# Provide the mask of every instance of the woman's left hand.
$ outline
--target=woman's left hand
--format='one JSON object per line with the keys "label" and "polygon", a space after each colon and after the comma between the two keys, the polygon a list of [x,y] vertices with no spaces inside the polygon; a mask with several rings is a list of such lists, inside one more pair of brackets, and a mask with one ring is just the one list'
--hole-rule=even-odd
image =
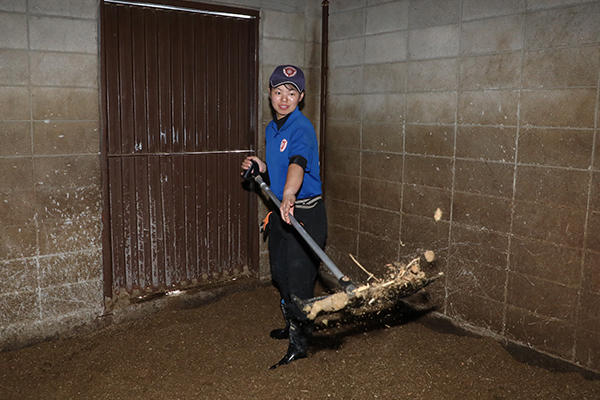
{"label": "woman's left hand", "polygon": [[289,214],[294,215],[294,205],[296,200],[296,196],[291,193],[286,193],[284,192],[280,207],[281,216],[284,222],[291,224],[290,217],[289,219]]}

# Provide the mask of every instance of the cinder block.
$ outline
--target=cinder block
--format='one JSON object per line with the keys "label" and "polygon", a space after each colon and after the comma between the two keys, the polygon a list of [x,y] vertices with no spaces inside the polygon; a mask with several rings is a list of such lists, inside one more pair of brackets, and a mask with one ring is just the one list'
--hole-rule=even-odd
{"label": "cinder block", "polygon": [[30,119],[31,113],[29,90],[27,87],[6,87],[0,87],[0,115],[3,120],[23,120]]}
{"label": "cinder block", "polygon": [[328,54],[329,58],[328,60],[330,67],[346,66],[351,65],[358,65],[364,63],[365,45],[365,38],[356,38],[352,39],[347,39],[335,41],[330,41]]}
{"label": "cinder block", "polygon": [[586,244],[588,249],[592,250],[596,252],[600,252],[600,211],[594,211],[589,214],[589,217],[587,229],[587,234],[588,240]]}
{"label": "cinder block", "polygon": [[37,255],[37,228],[32,224],[23,224],[21,225],[6,225],[0,226],[0,260],[7,260],[34,257]]}
{"label": "cinder block", "polygon": [[408,11],[409,1],[405,0],[406,1],[398,1],[390,2],[367,8],[366,34],[373,34],[408,29]]}
{"label": "cinder block", "polygon": [[507,264],[508,242],[508,235],[495,232],[482,230],[477,227],[472,227],[453,225],[451,243],[453,256],[463,260],[467,260],[492,266],[506,268]]}
{"label": "cinder block", "polygon": [[99,183],[98,184],[73,188],[48,188],[41,186],[38,187],[35,194],[35,202],[38,206],[38,221],[42,224],[49,220],[60,218],[74,220],[85,218],[94,218],[100,215],[102,206],[102,189]]}
{"label": "cinder block", "polygon": [[364,34],[365,16],[363,8],[332,15],[329,21],[329,36],[331,40],[336,40],[354,37]]}
{"label": "cinder block", "polygon": [[[401,241],[410,249],[421,249],[425,248],[432,249],[441,249],[448,248],[449,228],[450,224],[443,221],[436,222],[431,216],[424,217],[407,214],[409,215],[403,215],[401,231]],[[402,251],[406,254],[410,254],[405,247]],[[443,280],[441,280],[440,285],[443,285]]]}
{"label": "cinder block", "polygon": [[320,43],[314,42],[306,42],[304,48],[304,66],[309,67],[320,68],[321,62],[321,58],[322,48]]}
{"label": "cinder block", "polygon": [[461,41],[461,54],[476,54],[489,53],[521,49],[523,45],[522,24],[524,18],[520,15],[514,15],[464,23],[462,26]]}
{"label": "cinder block", "polygon": [[436,90],[456,90],[458,85],[457,78],[457,60],[453,58],[451,59],[429,60],[425,61],[411,62],[408,65],[408,76],[407,91],[413,91]]}
{"label": "cinder block", "polygon": [[40,288],[47,288],[70,283],[79,283],[94,280],[101,280],[102,276],[102,262],[101,253],[97,248],[92,250],[66,254],[62,254],[43,257],[39,258],[40,268]]}
{"label": "cinder block", "polygon": [[460,4],[459,0],[411,0],[409,10],[409,29],[419,29],[434,26],[457,24],[460,16]]}
{"label": "cinder block", "polygon": [[472,127],[464,126],[459,126],[456,141],[456,157],[498,161],[507,162],[513,162],[515,157],[516,127],[486,127],[476,126]]}
{"label": "cinder block", "polygon": [[589,251],[585,251],[584,281],[583,284],[584,289],[594,293],[600,293],[600,253],[591,251],[587,250]]}
{"label": "cinder block", "polygon": [[32,85],[49,86],[89,87],[93,88],[98,87],[98,59],[97,55],[59,53],[39,52],[31,52],[31,81]]}
{"label": "cinder block", "polygon": [[79,20],[66,18],[52,17],[37,17],[33,16],[29,18],[29,33],[31,49],[38,50],[77,52],[97,54],[98,50],[97,27],[97,20]]}
{"label": "cinder block", "polygon": [[0,12],[0,48],[9,49],[28,49],[27,32],[27,18],[25,14],[10,13],[4,12]]}
{"label": "cinder block", "polygon": [[[462,300],[469,297],[474,296],[496,302],[497,312],[501,314],[502,307],[500,306],[504,301],[504,291],[507,272],[503,266],[497,266],[488,264],[485,256],[477,260],[469,260],[460,258],[452,254],[448,261],[447,276],[447,282],[450,294],[448,305],[450,314],[454,306]],[[497,326],[501,325],[502,318],[500,321],[496,321]]]}
{"label": "cinder block", "polygon": [[[19,259],[21,260],[0,261],[0,293],[4,294],[14,292],[31,292],[37,289],[37,265],[34,259]],[[7,298],[0,296],[0,303]]]}
{"label": "cinder block", "polygon": [[22,122],[0,121],[0,143],[3,143],[0,147],[0,157],[5,156],[26,155],[31,154],[31,124],[28,122]]}
{"label": "cinder block", "polygon": [[580,271],[583,253],[580,249],[576,249],[526,238],[513,237],[511,242],[510,259],[510,270],[516,272],[543,279],[562,285],[572,287],[576,287],[580,285],[580,274],[574,274],[573,271]]}
{"label": "cinder block", "polygon": [[455,165],[454,189],[459,191],[505,198],[510,200],[513,194],[514,166],[509,164],[475,160],[456,160]]}
{"label": "cinder block", "polygon": [[329,69],[328,80],[328,91],[331,95],[342,94],[361,93],[363,87],[362,83],[363,67],[340,67],[340,68]]}
{"label": "cinder block", "polygon": [[598,341],[598,332],[590,331],[580,329],[577,331],[576,346],[576,351],[575,360],[582,365],[587,368],[598,370],[600,370],[600,341]]}
{"label": "cinder block", "polygon": [[35,194],[31,185],[31,189],[25,190],[13,191],[9,193],[0,193],[0,220],[5,225],[22,225],[33,224],[35,215],[38,208],[35,199]]}
{"label": "cinder block", "polygon": [[586,169],[590,168],[593,144],[593,130],[587,130],[552,129],[548,128],[527,128],[523,127],[520,132],[519,137],[519,150],[518,155],[520,163],[550,166],[557,166]]}
{"label": "cinder block", "polygon": [[305,40],[308,42],[315,42],[320,43],[322,38],[322,22],[320,10],[317,15],[306,15],[304,18],[304,24]]}
{"label": "cinder block", "polygon": [[521,164],[518,168],[517,179],[515,191],[515,200],[526,201],[570,207],[584,211],[587,205],[589,174],[585,171],[569,170],[557,168],[533,167]]}
{"label": "cinder block", "polygon": [[[502,332],[503,311],[504,307],[503,303],[494,300],[487,296],[472,294],[472,288],[463,286],[453,286],[449,283],[449,294],[447,302],[447,313],[449,317],[460,321],[464,321],[476,326],[498,333]],[[471,271],[463,271],[467,274]],[[473,265],[468,262],[467,265]]]}
{"label": "cinder block", "polygon": [[359,212],[358,205],[350,202],[338,200],[328,200],[326,201],[327,209],[327,215],[328,223],[334,225],[342,225],[354,230],[358,230]]}
{"label": "cinder block", "polygon": [[363,89],[364,93],[380,93],[385,92],[404,93],[406,90],[406,85],[407,63],[403,62],[397,63],[371,64],[364,66],[364,82]]}
{"label": "cinder block", "polygon": [[[262,0],[260,3],[263,9],[270,9],[279,11],[290,12],[302,12],[306,6],[303,2],[299,2],[295,0]],[[251,8],[257,8],[257,0],[228,0],[225,2],[236,6],[245,5]]]}
{"label": "cinder block", "polygon": [[366,122],[363,124],[362,143],[362,149],[367,150],[382,151],[399,153],[404,151],[403,142],[403,132],[402,125],[396,123]]}
{"label": "cinder block", "polygon": [[33,120],[50,120],[54,119],[67,120],[99,120],[98,99],[98,89],[56,88],[35,88],[32,90],[33,114]]}
{"label": "cinder block", "polygon": [[461,92],[459,100],[458,113],[458,119],[459,123],[491,125],[504,125],[515,126],[517,122],[518,91],[514,90],[485,90],[483,91]]}
{"label": "cinder block", "polygon": [[[291,64],[300,66],[304,66],[304,43],[301,41],[291,40],[269,39],[266,38],[262,40],[262,45],[261,62],[265,64],[269,64],[274,66],[282,64]],[[265,77],[265,82],[268,82],[268,79],[272,70]]]}
{"label": "cinder block", "polygon": [[530,88],[554,88],[558,87],[562,88],[580,86],[596,86],[598,79],[598,71],[600,68],[600,48],[595,47],[570,48],[546,50],[526,52],[523,64],[523,87]]}
{"label": "cinder block", "polygon": [[361,118],[361,112],[362,100],[360,96],[350,95],[337,95],[335,96],[327,96],[327,102],[328,118],[338,121],[359,121]]}
{"label": "cinder block", "polygon": [[95,313],[101,313],[103,309],[102,280],[96,280],[85,282],[58,286],[42,289],[40,293],[42,318],[47,319],[63,317],[66,314],[81,313],[87,310]]}
{"label": "cinder block", "polygon": [[584,226],[586,215],[585,209],[576,209],[545,204],[517,201],[515,201],[514,212],[513,234],[520,236],[532,238],[546,241],[561,245],[581,248],[583,246]]}
{"label": "cinder block", "polygon": [[475,228],[486,230],[491,230],[496,232],[508,234],[510,232],[511,208],[511,199],[499,198],[464,192],[455,192],[453,202],[453,223],[462,224]]}
{"label": "cinder block", "polygon": [[457,25],[448,25],[446,26],[434,27],[409,31],[409,57],[414,60],[417,59],[425,59],[443,57],[452,57],[458,55],[459,47],[459,31]]}
{"label": "cinder block", "polygon": [[562,6],[577,5],[577,4],[589,2],[588,0],[527,0],[527,10],[535,10],[548,8],[552,8]]}
{"label": "cinder block", "polygon": [[403,212],[414,215],[418,215],[427,218],[433,219],[437,209],[442,210],[442,215],[440,221],[449,221],[450,214],[451,194],[448,190],[418,185],[404,185],[403,200]]}
{"label": "cinder block", "polygon": [[33,173],[35,185],[45,189],[54,188],[75,188],[100,184],[100,167],[98,154],[89,156],[74,156],[52,157],[36,157],[34,161]]}
{"label": "cinder block", "polygon": [[567,287],[543,280],[527,275],[511,272],[509,273],[508,292],[508,296],[507,300],[509,304],[534,312],[541,316],[552,317],[566,321],[574,322],[575,313],[575,309],[578,297],[576,288]]}
{"label": "cinder block", "polygon": [[338,149],[360,149],[360,123],[354,122],[348,122],[333,120],[327,120],[326,143],[326,148]]}
{"label": "cinder block", "polygon": [[423,155],[433,155],[451,157],[453,156],[454,142],[454,126],[450,125],[445,126],[423,125],[414,125],[410,124],[405,127],[405,133],[406,149],[407,153]]}
{"label": "cinder block", "polygon": [[[358,167],[360,159],[360,153],[358,149],[345,149],[343,152],[335,151],[335,146],[326,150],[327,165],[327,169],[339,174],[359,176],[360,171]],[[353,162],[348,161],[353,159]]]}
{"label": "cinder block", "polygon": [[[463,0],[463,13],[462,17],[464,21],[481,18],[485,18],[506,15],[519,13],[524,11],[526,0],[504,0],[500,1],[496,0]],[[527,1],[528,4],[531,1]]]}
{"label": "cinder block", "polygon": [[53,0],[29,0],[29,12],[33,14],[52,15],[69,17],[95,19],[97,16],[98,4],[97,0],[79,0],[75,1]]}
{"label": "cinder block", "polygon": [[101,247],[101,236],[102,224],[99,216],[92,218],[83,218],[75,220],[65,219],[54,219],[48,220],[39,228],[39,255],[47,255],[61,253],[82,251]]}
{"label": "cinder block", "polygon": [[37,301],[38,297],[35,290],[26,290],[20,292],[0,295],[0,324],[4,327],[18,322],[23,323],[32,322],[39,319],[39,305]]}
{"label": "cinder block", "polygon": [[336,199],[356,203],[358,203],[360,190],[359,187],[360,178],[357,176],[350,176],[337,174],[333,171],[328,170],[326,175],[327,195],[329,199]]}
{"label": "cinder block", "polygon": [[262,15],[263,37],[283,39],[297,40],[305,36],[304,16],[296,13],[287,13],[265,10]]}
{"label": "cinder block", "polygon": [[26,0],[3,0],[0,4],[0,11],[19,12],[24,12],[27,10],[26,5]]}
{"label": "cinder block", "polygon": [[408,36],[406,31],[398,31],[400,32],[395,32],[370,36],[366,36],[365,63],[369,64],[374,63],[395,62],[407,60],[407,42]]}
{"label": "cinder block", "polygon": [[[575,330],[572,323],[556,318],[549,318],[539,313],[535,306],[541,303],[542,299],[531,299],[535,301],[529,304],[525,304],[526,300],[520,301],[520,307],[508,306],[506,312],[506,324],[505,333],[508,338],[526,343],[530,346],[550,353],[558,355],[566,359],[571,359],[574,342],[574,334]],[[557,293],[554,294],[548,293],[546,298],[547,304],[557,304],[558,298],[562,299],[566,296],[557,289]],[[522,294],[527,296],[531,293],[527,291]]]}
{"label": "cinder block", "polygon": [[402,184],[399,182],[387,181],[376,179],[371,179],[361,178],[361,204],[393,211],[401,211],[401,204]]}
{"label": "cinder block", "polygon": [[408,93],[406,98],[407,100],[407,121],[410,123],[434,123],[447,124],[454,123],[456,119],[456,112],[457,92],[429,92],[427,93]]}
{"label": "cinder block", "polygon": [[596,89],[558,89],[556,90],[530,90],[522,91],[521,96],[521,121],[522,125],[586,128],[594,128],[594,109],[596,102]]}
{"label": "cinder block", "polygon": [[401,154],[364,151],[363,151],[361,153],[361,177],[366,178],[381,179],[396,182],[401,182],[402,178],[403,158]]}
{"label": "cinder block", "polygon": [[521,52],[518,52],[461,58],[460,73],[460,86],[462,90],[487,89],[518,88],[520,84]]}
{"label": "cinder block", "polygon": [[[450,190],[452,186],[452,160],[448,158],[425,156],[408,155],[405,157],[404,174],[404,183],[439,188],[439,189]],[[435,209],[431,211],[431,217],[433,217]]]}
{"label": "cinder block", "polygon": [[331,1],[329,7],[331,13],[334,14],[336,13],[354,9],[361,8],[365,7],[367,0],[346,0],[342,1]]}
{"label": "cinder block", "polygon": [[[360,208],[360,229],[361,233],[366,233],[380,237],[385,240],[396,242],[399,240],[400,213],[396,212],[377,209],[364,206]],[[393,258],[395,261],[396,257]]]}
{"label": "cinder block", "polygon": [[375,94],[373,95],[364,95],[364,119],[373,122],[402,122],[405,117],[405,106],[406,98],[404,94]]}
{"label": "cinder block", "polygon": [[33,138],[34,150],[34,154],[38,155],[55,154],[82,154],[86,153],[97,154],[99,151],[99,139],[100,135],[99,124],[97,121],[69,122],[41,121],[39,122],[34,122],[34,134]]}
{"label": "cinder block", "polygon": [[29,68],[28,65],[28,52],[21,50],[0,50],[0,75],[0,85],[24,85],[28,83]]}
{"label": "cinder block", "polygon": [[561,9],[555,9],[529,13],[527,15],[526,24],[527,28],[525,42],[527,49],[533,49],[562,46],[576,46],[589,43],[597,43],[600,37],[600,3],[596,2],[589,4]]}

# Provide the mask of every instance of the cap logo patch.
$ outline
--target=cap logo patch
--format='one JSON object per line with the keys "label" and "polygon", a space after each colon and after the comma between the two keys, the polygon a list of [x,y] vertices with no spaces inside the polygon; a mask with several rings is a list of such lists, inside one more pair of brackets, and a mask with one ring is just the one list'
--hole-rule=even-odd
{"label": "cap logo patch", "polygon": [[288,142],[287,141],[286,139],[283,139],[280,144],[280,152],[283,152],[287,147]]}
{"label": "cap logo patch", "polygon": [[294,68],[290,66],[288,66],[283,68],[283,72],[286,77],[290,78],[296,75],[297,74],[297,70]]}

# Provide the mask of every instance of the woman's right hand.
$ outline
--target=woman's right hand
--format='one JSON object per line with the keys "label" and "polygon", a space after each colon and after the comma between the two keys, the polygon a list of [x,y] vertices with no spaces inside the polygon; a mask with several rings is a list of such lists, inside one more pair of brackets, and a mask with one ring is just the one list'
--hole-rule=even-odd
{"label": "woman's right hand", "polygon": [[259,168],[259,172],[262,173],[266,172],[267,167],[265,163],[260,159],[256,156],[247,156],[242,162],[241,166],[242,172],[242,176],[244,171],[251,167],[252,163],[252,161],[254,161],[258,164]]}

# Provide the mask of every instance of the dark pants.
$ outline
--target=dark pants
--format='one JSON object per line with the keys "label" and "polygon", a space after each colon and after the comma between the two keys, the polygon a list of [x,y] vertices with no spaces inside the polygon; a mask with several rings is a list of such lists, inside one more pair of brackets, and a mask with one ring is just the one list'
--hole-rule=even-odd
{"label": "dark pants", "polygon": [[[305,299],[313,297],[316,278],[320,261],[304,240],[293,227],[282,220],[278,210],[271,214],[269,238],[269,252],[271,272],[273,283],[279,290],[281,297],[288,305],[292,304],[291,297],[292,293],[300,299]],[[314,207],[309,209],[294,208],[294,216],[320,247],[324,247],[327,234],[327,221],[325,207],[323,200],[319,200]]]}

